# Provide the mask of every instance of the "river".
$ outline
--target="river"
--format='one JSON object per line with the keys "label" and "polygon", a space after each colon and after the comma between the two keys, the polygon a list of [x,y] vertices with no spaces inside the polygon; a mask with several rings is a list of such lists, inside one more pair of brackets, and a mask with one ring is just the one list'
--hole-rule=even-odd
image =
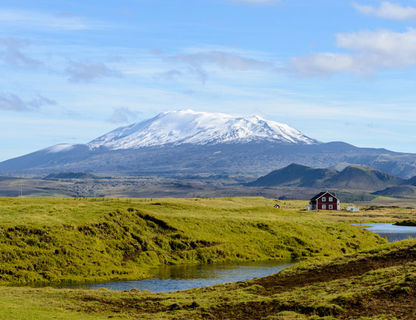
{"label": "river", "polygon": [[263,277],[277,273],[292,265],[291,263],[285,263],[274,261],[266,262],[253,262],[241,264],[219,264],[197,265],[185,265],[165,266],[155,269],[155,276],[150,279],[131,281],[123,281],[71,286],[73,288],[84,288],[91,289],[106,288],[112,290],[128,290],[132,289],[147,290],[154,292],[170,292],[200,287],[204,287],[218,284],[248,280]]}

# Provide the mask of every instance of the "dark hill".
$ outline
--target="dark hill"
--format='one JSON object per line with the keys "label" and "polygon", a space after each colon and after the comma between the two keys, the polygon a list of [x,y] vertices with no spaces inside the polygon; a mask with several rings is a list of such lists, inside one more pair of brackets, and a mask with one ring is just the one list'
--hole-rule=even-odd
{"label": "dark hill", "polygon": [[415,187],[411,186],[407,186],[403,185],[404,186],[399,186],[389,187],[385,189],[371,193],[374,195],[383,196],[394,197],[398,198],[412,196],[415,194]]}
{"label": "dark hill", "polygon": [[45,180],[65,179],[98,179],[100,178],[90,173],[80,172],[62,172],[60,173],[54,173],[50,174],[43,178]]}
{"label": "dark hill", "polygon": [[379,190],[388,187],[398,185],[404,182],[404,180],[381,171],[371,168],[356,165],[352,165],[347,167],[336,175],[327,181],[325,184],[333,188],[338,188],[368,190]]}
{"label": "dark hill", "polygon": [[413,177],[409,179],[404,182],[405,185],[409,185],[416,186],[416,176]]}
{"label": "dark hill", "polygon": [[265,187],[278,186],[303,187],[328,188],[367,190],[378,190],[402,184],[405,180],[380,171],[375,169],[355,165],[349,166],[340,172],[332,169],[318,169],[296,164],[292,164],[284,168],[272,172],[248,184],[248,186],[261,186]]}
{"label": "dark hill", "polygon": [[310,187],[319,186],[326,180],[337,174],[337,171],[332,169],[317,169],[297,164],[292,164],[286,167],[272,172],[260,178],[255,181],[248,184],[250,186],[285,186],[306,187]]}

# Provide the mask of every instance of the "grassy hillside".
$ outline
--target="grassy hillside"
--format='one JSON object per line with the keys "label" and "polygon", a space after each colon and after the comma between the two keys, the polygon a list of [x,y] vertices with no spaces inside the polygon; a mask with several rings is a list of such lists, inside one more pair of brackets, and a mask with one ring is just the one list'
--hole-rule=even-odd
{"label": "grassy hillside", "polygon": [[273,209],[274,201],[261,198],[178,199],[63,199],[0,198],[0,284],[27,284],[31,283],[71,281],[76,282],[148,278],[152,267],[162,264],[191,264],[236,261],[279,259],[283,260],[319,256],[337,255],[371,247],[385,241],[371,233],[345,222],[339,223],[311,212],[299,212],[305,202],[280,202],[284,209]]}
{"label": "grassy hillside", "polygon": [[316,319],[414,319],[416,307],[416,264],[416,240],[387,245],[355,255],[341,257],[331,261],[318,261],[301,263],[276,275],[253,280],[165,294],[154,294],[144,291],[132,290],[123,292],[104,290],[87,290],[11,288],[2,287],[0,291],[0,319],[89,319],[93,320],[113,318],[118,319],[212,319]]}
{"label": "grassy hillside", "polygon": [[305,166],[297,164],[293,164],[281,169],[273,171],[267,175],[263,176],[252,182],[246,185],[251,186],[264,186],[268,187],[273,186],[285,186],[308,187],[318,187],[324,185],[325,181],[336,175],[338,172],[332,169],[320,169],[312,168]]}

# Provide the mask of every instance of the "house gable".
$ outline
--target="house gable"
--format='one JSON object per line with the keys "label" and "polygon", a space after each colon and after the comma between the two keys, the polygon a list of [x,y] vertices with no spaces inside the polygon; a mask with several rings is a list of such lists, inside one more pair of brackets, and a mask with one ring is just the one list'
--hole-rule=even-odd
{"label": "house gable", "polygon": [[334,199],[338,200],[338,198],[334,195],[331,193],[327,191],[323,192],[321,192],[310,200],[318,200],[322,198],[323,196],[327,195],[334,198]]}

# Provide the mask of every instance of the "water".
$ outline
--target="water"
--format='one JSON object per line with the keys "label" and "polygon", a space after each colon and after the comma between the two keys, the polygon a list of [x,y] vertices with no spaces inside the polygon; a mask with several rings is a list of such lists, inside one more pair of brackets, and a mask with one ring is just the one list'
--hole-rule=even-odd
{"label": "water", "polygon": [[246,263],[242,265],[228,264],[220,264],[188,266],[183,265],[179,266],[165,266],[156,270],[156,274],[153,278],[144,280],[111,282],[77,286],[75,287],[91,289],[106,288],[112,290],[129,290],[133,289],[146,290],[154,292],[170,292],[214,285],[218,284],[248,280],[263,277],[277,273],[293,264],[278,262],[260,262]]}
{"label": "water", "polygon": [[378,234],[383,237],[387,238],[388,242],[394,242],[404,240],[410,238],[416,238],[416,227],[406,226],[397,226],[390,223],[366,223],[362,224],[353,224],[356,225],[361,225],[367,228],[368,230]]}

